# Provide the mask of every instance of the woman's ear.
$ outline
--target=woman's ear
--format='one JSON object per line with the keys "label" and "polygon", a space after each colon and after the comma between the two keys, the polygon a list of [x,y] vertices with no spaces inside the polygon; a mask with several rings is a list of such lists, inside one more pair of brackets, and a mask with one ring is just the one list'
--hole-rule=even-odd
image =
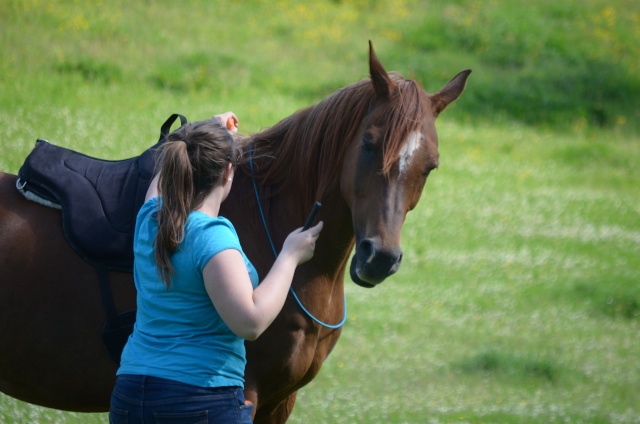
{"label": "woman's ear", "polygon": [[223,176],[223,184],[228,182],[232,180],[234,175],[234,171],[233,167],[231,163],[228,163],[224,171]]}

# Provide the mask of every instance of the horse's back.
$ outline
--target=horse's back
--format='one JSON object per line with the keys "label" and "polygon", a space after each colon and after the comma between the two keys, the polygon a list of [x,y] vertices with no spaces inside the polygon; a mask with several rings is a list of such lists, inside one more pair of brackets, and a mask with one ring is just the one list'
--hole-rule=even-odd
{"label": "horse's back", "polygon": [[14,196],[19,194],[16,188],[17,175],[0,172],[0,219],[1,217],[0,226],[5,224],[4,218],[6,213],[15,206],[19,196]]}
{"label": "horse's back", "polygon": [[[50,255],[56,256],[64,253],[64,237],[60,223],[61,215],[60,211],[40,205],[23,197],[16,188],[17,176],[0,172],[0,259],[3,274],[7,268],[23,267],[24,262],[35,264],[39,261],[46,261]],[[53,245],[56,249],[48,249]]]}

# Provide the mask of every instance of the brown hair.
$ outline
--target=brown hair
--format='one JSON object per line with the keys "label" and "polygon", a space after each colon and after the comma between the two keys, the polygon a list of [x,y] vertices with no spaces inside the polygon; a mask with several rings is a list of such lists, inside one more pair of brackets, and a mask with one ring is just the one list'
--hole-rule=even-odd
{"label": "brown hair", "polygon": [[171,284],[171,276],[174,272],[170,258],[184,238],[184,227],[189,213],[199,207],[214,187],[221,184],[225,168],[230,163],[235,166],[240,159],[240,151],[230,133],[215,121],[210,120],[186,124],[169,135],[166,142],[159,147],[159,156],[156,166],[159,172],[158,190],[162,198],[161,206],[158,212],[158,232],[155,239],[155,260],[159,275],[169,289]]}
{"label": "brown hair", "polygon": [[[369,78],[341,89],[315,105],[299,111],[270,128],[254,136],[251,148],[255,148],[254,171],[256,178],[262,185],[271,185],[279,190],[300,193],[300,205],[306,209],[300,211],[303,217],[309,205],[315,200],[321,200],[326,192],[340,182],[340,167],[350,143],[360,130],[360,125],[376,100],[376,94]],[[387,177],[408,134],[418,128],[428,106],[427,97],[422,95],[423,91],[417,82],[405,79],[398,73],[392,71],[389,75],[397,87],[391,95],[385,113],[389,123],[384,137],[385,143],[382,147],[384,156],[382,174]]]}

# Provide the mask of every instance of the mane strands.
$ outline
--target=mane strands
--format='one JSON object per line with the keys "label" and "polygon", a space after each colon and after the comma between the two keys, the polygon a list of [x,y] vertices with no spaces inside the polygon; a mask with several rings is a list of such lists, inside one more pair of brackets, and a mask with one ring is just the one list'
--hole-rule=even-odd
{"label": "mane strands", "polygon": [[[259,185],[273,185],[272,196],[284,190],[298,193],[303,204],[310,205],[315,200],[321,200],[324,193],[339,184],[343,160],[349,146],[360,130],[360,126],[376,99],[370,80],[366,79],[341,89],[317,104],[301,110],[277,123],[272,127],[254,135],[251,142],[244,149],[254,148],[254,173]],[[399,153],[409,134],[419,127],[425,104],[422,88],[414,81],[406,80],[396,73],[389,74],[398,85],[386,107],[386,123],[383,168],[382,172],[386,177],[399,157]]]}

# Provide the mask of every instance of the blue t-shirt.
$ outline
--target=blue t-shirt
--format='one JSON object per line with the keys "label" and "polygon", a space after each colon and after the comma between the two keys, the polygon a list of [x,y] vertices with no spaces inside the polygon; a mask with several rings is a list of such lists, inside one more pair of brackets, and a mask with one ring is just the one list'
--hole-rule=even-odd
{"label": "blue t-shirt", "polygon": [[161,200],[157,197],[146,202],[138,213],[134,238],[134,276],[137,293],[137,317],[133,333],[129,338],[122,354],[121,364],[117,374],[136,374],[165,378],[201,387],[244,386],[244,371],[246,363],[244,340],[235,335],[222,320],[211,301],[204,286],[203,273],[204,267],[213,256],[226,249],[236,249],[242,254],[254,289],[258,284],[258,275],[242,250],[235,230],[230,221],[222,217],[212,217],[197,211],[191,212],[186,220],[184,239],[170,259],[175,271],[172,275],[170,290],[159,277],[154,257],[154,242],[158,229],[156,214]]}

